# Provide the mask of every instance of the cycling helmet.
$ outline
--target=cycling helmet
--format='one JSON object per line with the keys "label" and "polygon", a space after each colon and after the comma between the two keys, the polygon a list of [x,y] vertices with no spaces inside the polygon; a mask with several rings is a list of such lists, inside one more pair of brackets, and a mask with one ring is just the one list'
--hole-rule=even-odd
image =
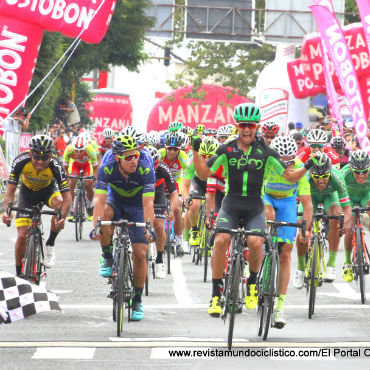
{"label": "cycling helmet", "polygon": [[105,128],[103,131],[103,137],[106,139],[112,139],[114,136],[114,130],[110,128]]}
{"label": "cycling helmet", "polygon": [[199,125],[196,125],[194,132],[197,135],[201,135],[203,132],[205,128],[206,127],[202,124],[197,124]]}
{"label": "cycling helmet", "polygon": [[313,129],[308,132],[307,139],[308,143],[320,143],[324,144],[327,143],[328,140],[327,135],[325,131],[321,129]]}
{"label": "cycling helmet", "polygon": [[81,135],[80,135],[76,137],[72,140],[72,146],[74,150],[85,150],[88,144],[88,143],[85,136]]}
{"label": "cycling helmet", "polygon": [[331,147],[334,149],[344,149],[346,145],[346,142],[344,138],[340,136],[336,136],[331,139]]}
{"label": "cycling helmet", "polygon": [[229,137],[231,133],[230,127],[228,125],[226,126],[220,126],[217,130],[217,137]]}
{"label": "cycling helmet", "polygon": [[78,136],[83,137],[87,144],[85,145],[88,145],[91,140],[91,135],[87,132],[83,132],[78,135]]}
{"label": "cycling helmet", "polygon": [[133,138],[136,142],[143,133],[138,131],[135,127],[132,126],[128,126],[121,130],[120,135],[121,136],[129,136]]}
{"label": "cycling helmet", "polygon": [[260,110],[258,106],[252,103],[244,103],[237,105],[234,110],[234,118],[236,122],[250,122],[259,123],[261,118],[261,114]]}
{"label": "cycling helmet", "polygon": [[297,132],[298,133],[294,133],[291,137],[296,141],[303,141],[304,139],[303,135],[302,134]]}
{"label": "cycling helmet", "polygon": [[192,137],[194,134],[194,130],[190,128],[189,128],[187,132],[187,136],[190,137]]}
{"label": "cycling helmet", "polygon": [[147,133],[141,133],[143,134],[139,134],[138,138],[136,139],[137,143],[141,145],[141,144],[145,144],[149,142],[149,137]]}
{"label": "cycling helmet", "polygon": [[365,151],[361,150],[357,150],[352,152],[349,158],[349,164],[351,168],[357,170],[361,170],[368,169],[370,166],[370,158],[368,154]]}
{"label": "cycling helmet", "polygon": [[199,154],[202,155],[214,155],[216,151],[218,146],[218,142],[212,137],[206,137],[202,142],[199,149]]}
{"label": "cycling helmet", "polygon": [[154,167],[155,168],[157,167],[161,159],[161,157],[158,151],[155,147],[151,146],[149,146],[148,149],[153,161]]}
{"label": "cycling helmet", "polygon": [[169,131],[171,132],[175,132],[183,128],[183,124],[179,121],[175,121],[169,124]]}
{"label": "cycling helmet", "polygon": [[138,149],[138,145],[136,141],[132,136],[126,135],[121,135],[113,141],[112,146],[112,152],[114,155],[118,155],[126,151],[128,151]]}
{"label": "cycling helmet", "polygon": [[191,128],[187,126],[183,126],[179,131],[180,131],[185,134],[188,135],[188,131],[192,129]]}
{"label": "cycling helmet", "polygon": [[155,147],[158,145],[160,145],[160,135],[159,133],[155,131],[151,131],[148,135],[148,141],[149,145],[151,145]]}
{"label": "cycling helmet", "polygon": [[183,139],[182,135],[179,134],[181,133],[175,132],[169,132],[165,134],[164,138],[164,142],[166,146],[176,147],[180,147],[182,145]]}
{"label": "cycling helmet", "polygon": [[331,170],[332,164],[330,158],[324,153],[318,152],[316,155],[315,159],[315,163],[310,169],[310,173],[318,175],[322,175],[330,172]]}
{"label": "cycling helmet", "polygon": [[217,130],[215,129],[209,128],[211,129],[206,129],[203,131],[203,135],[207,136],[211,136],[215,137],[217,134]]}
{"label": "cycling helmet", "polygon": [[272,140],[270,146],[276,150],[281,157],[291,156],[295,156],[297,152],[297,145],[293,138],[292,138],[288,136],[279,136],[281,137],[277,137]]}
{"label": "cycling helmet", "polygon": [[29,146],[31,150],[32,151],[43,154],[46,153],[51,153],[54,149],[54,145],[53,140],[49,136],[41,134],[32,137]]}
{"label": "cycling helmet", "polygon": [[265,134],[272,134],[276,135],[278,133],[280,126],[279,128],[279,124],[273,121],[266,121],[268,122],[264,122],[262,128],[262,133]]}

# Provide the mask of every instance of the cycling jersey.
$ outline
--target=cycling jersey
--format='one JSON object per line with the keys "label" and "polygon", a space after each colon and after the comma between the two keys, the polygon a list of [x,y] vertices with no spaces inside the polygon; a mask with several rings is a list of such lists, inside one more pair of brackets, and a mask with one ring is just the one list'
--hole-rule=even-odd
{"label": "cycling jersey", "polygon": [[188,165],[188,155],[182,150],[180,150],[176,159],[172,161],[169,161],[166,157],[166,148],[162,148],[158,150],[158,151],[164,163],[166,163],[169,167],[178,185],[179,189],[182,189],[183,174],[186,169]]}
{"label": "cycling jersey", "polygon": [[142,205],[142,197],[149,196],[154,196],[155,182],[155,176],[154,172],[140,156],[139,158],[136,171],[128,176],[128,178],[123,177],[119,170],[118,162],[113,159],[113,160],[101,165],[99,169],[96,187],[96,194],[108,194],[108,184],[110,191],[108,195],[115,199],[116,201],[134,205]]}
{"label": "cycling jersey", "polygon": [[156,193],[159,192],[166,192],[164,187],[166,184],[166,188],[169,194],[173,194],[173,193],[177,192],[176,182],[169,168],[165,163],[161,161],[155,170],[156,180],[155,188]]}
{"label": "cycling jersey", "polygon": [[[328,156],[331,160],[332,164],[335,165],[340,163],[340,158],[338,154],[337,154],[335,150],[328,146],[324,146],[324,153],[328,155]],[[297,156],[304,164],[308,160],[311,153],[310,147],[309,146],[307,147],[303,147],[298,151]]]}
{"label": "cycling jersey", "polygon": [[97,153],[91,143],[89,143],[86,148],[81,158],[76,158],[75,150],[71,144],[67,146],[67,147],[64,153],[64,165],[67,166],[71,160],[75,161],[82,164],[89,162],[94,166],[98,165],[97,157]]}
{"label": "cycling jersey", "polygon": [[17,185],[20,177],[24,186],[25,186],[33,191],[38,191],[47,187],[56,182],[61,193],[69,191],[69,187],[67,182],[65,173],[62,165],[53,155],[51,158],[48,167],[40,172],[37,172],[32,163],[29,155],[29,151],[21,153],[13,160],[8,182],[11,184]]}
{"label": "cycling jersey", "polygon": [[[304,176],[296,183],[292,183],[288,181],[283,177],[279,175],[272,168],[271,171],[267,173],[266,179],[265,190],[266,194],[272,197],[277,199],[284,198],[288,198],[296,195],[298,189],[299,195],[310,195],[309,173]],[[297,169],[303,167],[303,164],[299,158],[296,158],[292,169]]]}
{"label": "cycling jersey", "polygon": [[107,150],[111,148],[112,142],[112,140],[109,144],[105,142],[107,141],[105,140],[107,139],[103,138],[98,142],[99,151],[103,156]]}
{"label": "cycling jersey", "polygon": [[332,205],[337,205],[333,203],[337,203],[336,199],[338,199],[341,207],[345,207],[350,205],[350,200],[347,189],[345,181],[340,171],[335,168],[332,168],[330,178],[327,187],[321,192],[314,183],[312,178],[309,179],[310,184],[312,201],[315,211],[318,203],[324,203],[325,209],[327,212],[331,205],[326,201],[325,203],[326,198],[330,197],[333,201]]}
{"label": "cycling jersey", "polygon": [[278,174],[282,176],[287,166],[280,158],[277,152],[268,146],[261,139],[257,138],[249,147],[248,154],[238,148],[237,139],[231,141],[218,147],[216,154],[206,163],[213,174],[222,164],[226,181],[225,193],[238,197],[259,198],[263,197],[264,189],[263,190],[264,178],[272,169]]}
{"label": "cycling jersey", "polygon": [[348,164],[342,168],[341,173],[343,176],[351,202],[351,206],[358,204],[362,207],[366,207],[367,203],[370,199],[370,176],[367,176],[366,180],[363,184],[359,184],[355,179],[352,172],[351,168]]}

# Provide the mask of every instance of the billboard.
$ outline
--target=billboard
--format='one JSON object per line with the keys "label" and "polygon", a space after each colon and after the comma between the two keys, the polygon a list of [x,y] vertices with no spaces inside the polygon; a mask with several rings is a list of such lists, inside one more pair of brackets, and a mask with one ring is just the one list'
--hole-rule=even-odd
{"label": "billboard", "polygon": [[146,32],[147,37],[152,38],[158,38],[173,39],[173,21],[175,9],[174,4],[174,0],[152,0],[153,6],[147,11],[146,15],[151,17],[155,17],[155,23],[154,27]]}

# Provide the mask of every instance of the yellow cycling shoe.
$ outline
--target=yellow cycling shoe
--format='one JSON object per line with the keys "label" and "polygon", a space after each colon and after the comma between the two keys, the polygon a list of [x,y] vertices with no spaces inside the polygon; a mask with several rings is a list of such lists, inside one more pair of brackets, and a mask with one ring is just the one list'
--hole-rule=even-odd
{"label": "yellow cycling shoe", "polygon": [[90,217],[88,214],[87,219],[87,221],[92,221],[93,220],[93,216],[91,215]]}
{"label": "yellow cycling shoe", "polygon": [[247,309],[255,309],[258,303],[258,293],[256,288],[256,284],[249,284],[251,285],[247,285],[247,294],[245,298],[245,304]]}
{"label": "yellow cycling shoe", "polygon": [[353,273],[352,264],[347,264],[343,266],[343,270],[342,273],[343,279],[347,282],[352,282],[353,280]]}
{"label": "yellow cycling shoe", "polygon": [[214,296],[210,302],[210,304],[208,310],[209,315],[216,318],[220,317],[222,310],[220,299],[220,297],[216,296]]}

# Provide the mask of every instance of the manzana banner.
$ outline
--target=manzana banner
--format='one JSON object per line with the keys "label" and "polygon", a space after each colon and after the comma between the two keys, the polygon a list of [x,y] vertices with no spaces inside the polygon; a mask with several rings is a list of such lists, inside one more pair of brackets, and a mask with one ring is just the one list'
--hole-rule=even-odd
{"label": "manzana banner", "polygon": [[333,65],[343,92],[347,99],[351,113],[352,118],[355,123],[355,129],[361,148],[368,153],[370,153],[370,143],[367,137],[368,129],[360,88],[350,53],[342,30],[337,20],[327,7],[319,5],[313,5],[310,7],[314,16],[316,23]]}
{"label": "manzana banner", "polygon": [[360,15],[364,31],[365,36],[369,50],[370,53],[370,1],[368,0],[356,0]]}

